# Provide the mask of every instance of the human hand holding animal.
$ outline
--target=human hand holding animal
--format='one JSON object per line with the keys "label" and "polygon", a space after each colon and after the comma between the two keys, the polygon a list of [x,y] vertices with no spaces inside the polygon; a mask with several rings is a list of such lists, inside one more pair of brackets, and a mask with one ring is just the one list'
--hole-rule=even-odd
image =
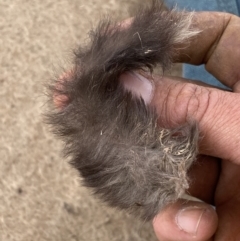
{"label": "human hand holding animal", "polygon": [[[215,160],[211,157],[205,156],[201,156],[200,164],[195,164],[189,174],[194,180],[190,186],[189,193],[211,204],[215,205],[219,223],[217,223],[217,218],[214,210],[208,205],[203,203],[178,201],[174,204],[169,206],[154,219],[153,224],[158,237],[162,240],[192,240],[193,236],[197,236],[194,240],[208,240],[214,233],[217,226],[218,229],[214,240],[238,240],[239,236],[239,221],[240,207],[239,203],[240,181],[239,135],[240,129],[239,121],[240,117],[240,112],[238,107],[240,99],[240,93],[233,93],[190,83],[186,83],[181,80],[175,80],[167,78],[162,78],[160,86],[156,90],[154,101],[159,112],[164,113],[161,123],[171,122],[178,123],[189,117],[197,119],[202,136],[200,150],[200,154],[218,157],[224,160]],[[218,165],[221,165],[220,170]]]}
{"label": "human hand holding animal", "polygon": [[[240,94],[239,88],[240,74],[240,19],[233,15],[222,13],[198,13],[197,21],[199,26],[211,26],[200,34],[188,48],[183,50],[188,55],[182,54],[184,61],[188,58],[188,62],[195,64],[205,63],[208,70],[218,78],[234,92],[225,91],[197,84],[189,80],[169,77],[163,77],[156,87],[154,97],[152,101],[156,107],[158,112],[163,114],[160,123],[166,126],[174,126],[191,118],[198,120],[201,136],[199,153],[201,154],[198,161],[192,167],[189,172],[190,177],[194,178],[188,190],[190,194],[203,200],[205,203],[181,200],[167,207],[157,215],[153,221],[153,227],[158,238],[162,241],[186,241],[190,240],[207,241],[217,241],[240,240],[239,226],[240,220],[240,203],[239,199],[240,187],[240,151],[239,147],[240,139],[240,112],[239,108]],[[212,207],[208,204],[216,205],[216,212]],[[205,48],[205,52],[199,51]]]}
{"label": "human hand holding animal", "polygon": [[[55,132],[64,138],[66,145],[65,153],[72,156],[72,163],[79,171],[84,180],[85,185],[92,187],[99,196],[110,204],[130,211],[146,220],[150,220],[161,210],[154,223],[157,236],[166,240],[189,240],[195,235],[195,240],[204,240],[213,234],[217,225],[215,212],[204,204],[205,212],[201,214],[202,220],[208,219],[208,225],[202,221],[197,222],[199,229],[189,235],[182,230],[178,232],[169,231],[168,227],[173,227],[173,214],[183,206],[178,206],[184,193],[188,188],[189,176],[193,184],[199,188],[199,178],[202,168],[207,167],[212,172],[207,175],[212,179],[207,183],[208,190],[197,192],[192,184],[190,188],[190,193],[207,201],[212,200],[218,175],[218,164],[208,157],[209,162],[204,161],[199,167],[195,164],[191,167],[195,160],[198,147],[200,153],[230,160],[234,162],[237,155],[230,154],[223,140],[229,133],[220,121],[219,112],[230,118],[228,114],[230,104],[234,105],[234,113],[236,113],[237,103],[233,98],[224,98],[224,103],[217,104],[222,93],[233,94],[208,87],[201,87],[188,83],[184,83],[178,79],[163,77],[149,77],[146,68],[152,69],[158,62],[164,69],[173,61],[182,61],[196,64],[205,63],[211,73],[216,75],[223,72],[225,82],[230,81],[227,74],[230,67],[235,74],[235,60],[232,65],[226,64],[215,73],[215,63],[222,64],[218,59],[219,53],[213,58],[218,45],[216,39],[221,35],[218,31],[225,31],[232,25],[227,25],[226,16],[220,14],[202,15],[198,18],[185,13],[165,12],[157,5],[141,14],[124,30],[121,25],[112,26],[109,22],[105,22],[92,34],[93,38],[91,46],[77,51],[74,68],[55,83],[52,88],[52,94],[55,106],[48,118],[55,128]],[[213,21],[218,20],[222,27],[209,35],[201,25],[208,18],[211,27],[220,26]],[[167,234],[162,231],[158,224],[164,221]],[[233,139],[229,139],[228,144],[238,141],[236,131]],[[198,133],[195,122],[199,127],[201,140],[198,143]],[[197,40],[200,44],[199,48],[191,48]],[[233,86],[234,78],[232,77],[229,86]],[[193,17],[193,29],[191,29],[191,21]],[[233,122],[232,126],[236,128],[237,123]],[[213,20],[208,16],[217,16]],[[201,227],[205,233],[202,237]],[[203,32],[195,36],[199,30]],[[142,76],[148,77],[146,82]],[[208,112],[212,107],[213,113]],[[172,202],[171,206],[164,207]],[[222,108],[227,110],[222,113]],[[219,148],[216,152],[215,147]],[[201,187],[205,185],[204,181]]]}

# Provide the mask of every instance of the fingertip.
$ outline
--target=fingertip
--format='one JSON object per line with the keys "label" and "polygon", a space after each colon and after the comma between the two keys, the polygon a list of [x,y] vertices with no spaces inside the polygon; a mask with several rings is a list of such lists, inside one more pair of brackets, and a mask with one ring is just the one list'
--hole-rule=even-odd
{"label": "fingertip", "polygon": [[216,212],[211,206],[204,203],[190,201],[188,202],[181,200],[180,199],[177,203],[170,205],[166,208],[154,218],[153,223],[154,230],[158,239],[162,241],[166,240],[173,241],[189,241],[193,239],[199,241],[207,240],[212,237],[216,230],[218,221]]}

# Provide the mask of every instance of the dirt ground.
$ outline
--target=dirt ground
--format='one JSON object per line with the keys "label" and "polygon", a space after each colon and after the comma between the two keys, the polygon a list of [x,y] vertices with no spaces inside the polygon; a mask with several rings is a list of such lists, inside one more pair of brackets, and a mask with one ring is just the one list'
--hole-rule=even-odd
{"label": "dirt ground", "polygon": [[43,121],[42,113],[46,107],[43,84],[59,74],[70,65],[71,54],[73,49],[80,43],[87,41],[87,33],[91,27],[95,25],[102,15],[107,13],[121,19],[128,17],[128,10],[134,10],[141,0],[70,0],[46,0],[42,1],[38,0],[0,0],[0,159],[0,241],[98,241],[151,241],[156,241],[151,225],[137,220],[133,217],[104,205],[94,198],[88,190],[81,186],[80,179],[77,172],[71,168],[65,159],[61,155],[61,142],[55,139]]}

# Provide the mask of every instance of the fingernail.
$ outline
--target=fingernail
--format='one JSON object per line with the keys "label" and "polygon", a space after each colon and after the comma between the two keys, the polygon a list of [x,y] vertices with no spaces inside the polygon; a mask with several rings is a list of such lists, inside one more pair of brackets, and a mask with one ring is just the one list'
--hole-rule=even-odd
{"label": "fingernail", "polygon": [[182,230],[194,236],[196,236],[204,213],[207,210],[196,206],[191,206],[193,207],[188,207],[181,210],[178,213],[175,220],[180,230]]}

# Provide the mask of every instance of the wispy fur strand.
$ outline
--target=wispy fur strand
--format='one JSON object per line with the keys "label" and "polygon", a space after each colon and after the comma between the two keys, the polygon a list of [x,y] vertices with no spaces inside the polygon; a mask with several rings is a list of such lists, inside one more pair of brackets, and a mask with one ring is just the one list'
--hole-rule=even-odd
{"label": "wispy fur strand", "polygon": [[119,81],[119,76],[127,71],[149,69],[151,72],[156,65],[160,65],[164,69],[169,66],[176,51],[175,46],[196,34],[190,27],[191,19],[191,14],[174,10],[168,11],[163,10],[163,4],[154,0],[151,6],[138,12],[132,23],[127,27],[123,27],[109,20],[102,20],[96,30],[91,32],[91,41],[88,46],[80,47],[75,54],[75,64],[71,72],[60,79],[51,87],[51,96],[66,96],[63,107],[53,107],[48,115],[48,120],[52,125],[55,133],[63,138],[65,144],[65,154],[71,156],[71,164],[78,169],[85,185],[92,188],[98,196],[112,206],[130,211],[146,220],[151,220],[165,205],[175,201],[183,195],[188,186],[187,170],[195,159],[197,150],[198,133],[195,125],[188,125],[172,130],[157,127],[157,116],[154,109],[146,105],[142,99],[134,97],[122,87]]}

